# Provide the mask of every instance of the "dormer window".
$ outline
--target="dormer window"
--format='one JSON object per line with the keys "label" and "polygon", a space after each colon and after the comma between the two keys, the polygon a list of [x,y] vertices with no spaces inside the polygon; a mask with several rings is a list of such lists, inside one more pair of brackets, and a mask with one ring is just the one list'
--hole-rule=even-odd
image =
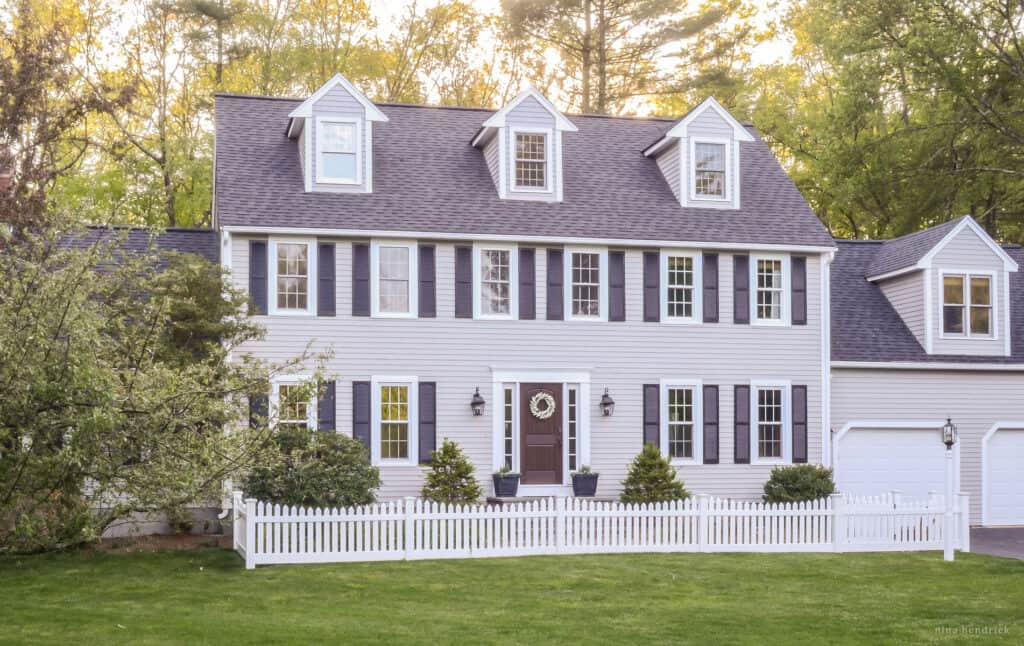
{"label": "dormer window", "polygon": [[722,143],[695,142],[695,165],[695,197],[700,198],[711,198],[724,199],[726,182],[726,145]]}
{"label": "dormer window", "polygon": [[949,336],[992,337],[993,306],[992,293],[992,275],[960,274],[944,274],[943,279],[943,334]]}
{"label": "dormer window", "polygon": [[515,190],[546,190],[548,186],[548,136],[546,132],[527,132],[515,131],[514,174]]}
{"label": "dormer window", "polygon": [[329,118],[318,118],[317,123],[317,181],[325,183],[357,184],[361,182],[360,174],[359,145],[360,136],[359,129],[359,121],[355,119]]}

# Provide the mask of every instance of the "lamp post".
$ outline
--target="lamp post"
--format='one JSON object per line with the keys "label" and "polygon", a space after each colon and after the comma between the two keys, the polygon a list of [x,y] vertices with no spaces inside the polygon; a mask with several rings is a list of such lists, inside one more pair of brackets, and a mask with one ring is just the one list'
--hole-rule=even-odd
{"label": "lamp post", "polygon": [[953,462],[953,447],[957,441],[957,427],[951,422],[951,418],[947,418],[947,422],[942,429],[942,440],[946,447],[946,461],[944,526],[943,530],[944,556],[944,561],[954,561],[953,537],[954,528],[953,515],[953,481],[954,477]]}

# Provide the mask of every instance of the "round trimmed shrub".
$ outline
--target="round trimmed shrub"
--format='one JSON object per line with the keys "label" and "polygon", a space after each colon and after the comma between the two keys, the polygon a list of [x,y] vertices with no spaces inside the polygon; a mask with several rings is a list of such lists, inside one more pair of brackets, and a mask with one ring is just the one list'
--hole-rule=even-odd
{"label": "round trimmed shrub", "polygon": [[832,470],[819,465],[803,464],[797,465],[777,467],[773,468],[769,479],[764,486],[764,501],[771,503],[796,502],[815,500],[827,497],[835,491],[835,487]]}

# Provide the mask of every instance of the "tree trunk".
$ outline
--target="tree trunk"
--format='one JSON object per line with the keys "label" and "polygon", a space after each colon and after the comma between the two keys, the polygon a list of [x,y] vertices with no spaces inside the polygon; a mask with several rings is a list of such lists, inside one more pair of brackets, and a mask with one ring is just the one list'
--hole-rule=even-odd
{"label": "tree trunk", "polygon": [[163,185],[165,197],[165,206],[167,217],[168,227],[176,227],[175,203],[175,199],[171,175],[165,161],[162,171]]}
{"label": "tree trunk", "polygon": [[592,57],[592,33],[591,16],[592,0],[584,0],[585,24],[583,38],[583,43],[581,61],[582,91],[582,102],[581,111],[588,114],[591,110],[591,98],[590,93]]}
{"label": "tree trunk", "polygon": [[598,5],[598,36],[597,49],[598,61],[597,68],[598,76],[598,93],[596,111],[600,114],[608,114],[607,82],[608,77],[607,68],[607,51],[606,34],[607,20],[605,4],[605,0],[599,0]]}

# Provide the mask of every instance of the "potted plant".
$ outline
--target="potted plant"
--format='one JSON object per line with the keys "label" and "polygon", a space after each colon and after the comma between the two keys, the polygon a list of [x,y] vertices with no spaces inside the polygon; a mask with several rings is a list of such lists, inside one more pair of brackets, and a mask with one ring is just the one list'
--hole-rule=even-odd
{"label": "potted plant", "polygon": [[510,467],[505,466],[492,475],[495,497],[516,497],[520,478],[520,474],[512,471]]}
{"label": "potted plant", "polygon": [[576,471],[571,474],[574,496],[581,497],[591,497],[595,495],[596,491],[599,473],[593,471],[589,465],[583,465]]}

